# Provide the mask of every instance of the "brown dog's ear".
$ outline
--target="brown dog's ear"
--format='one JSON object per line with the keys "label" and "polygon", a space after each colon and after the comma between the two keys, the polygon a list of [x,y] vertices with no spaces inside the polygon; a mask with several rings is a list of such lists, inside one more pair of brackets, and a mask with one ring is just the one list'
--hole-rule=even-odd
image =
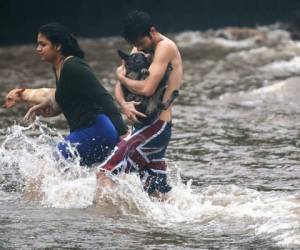
{"label": "brown dog's ear", "polygon": [[17,93],[18,96],[22,96],[21,95],[25,90],[25,88],[21,88],[19,89],[18,89],[16,93]]}

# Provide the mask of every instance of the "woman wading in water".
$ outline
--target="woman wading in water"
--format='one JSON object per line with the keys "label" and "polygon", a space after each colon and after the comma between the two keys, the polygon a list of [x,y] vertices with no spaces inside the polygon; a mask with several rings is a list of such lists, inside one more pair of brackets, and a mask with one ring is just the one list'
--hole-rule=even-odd
{"label": "woman wading in water", "polygon": [[66,136],[64,142],[59,143],[58,149],[65,158],[69,159],[73,157],[72,150],[68,147],[69,143],[74,144],[81,159],[81,165],[91,165],[97,162],[102,162],[119,141],[119,137],[127,133],[127,128],[116,105],[112,97],[97,79],[95,75],[89,66],[83,59],[84,53],[79,46],[77,40],[68,30],[65,26],[55,23],[50,23],[39,28],[37,39],[37,51],[42,60],[52,64],[56,80],[56,85],[55,100],[58,104],[61,110],[54,110],[50,104],[50,98],[43,103],[33,106],[26,114],[25,119],[33,119],[35,115],[39,114],[45,117],[51,117],[63,113],[66,119],[70,129],[70,134]]}

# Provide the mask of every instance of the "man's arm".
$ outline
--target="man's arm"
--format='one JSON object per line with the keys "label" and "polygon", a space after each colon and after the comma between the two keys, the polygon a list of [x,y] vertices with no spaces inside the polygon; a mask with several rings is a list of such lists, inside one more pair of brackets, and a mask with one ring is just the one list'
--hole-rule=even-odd
{"label": "man's arm", "polygon": [[115,96],[116,100],[121,107],[123,106],[126,101],[125,102],[124,94],[120,83],[119,80],[116,84],[114,91]]}
{"label": "man's arm", "polygon": [[145,96],[149,96],[153,95],[164,75],[167,69],[169,63],[173,54],[173,48],[167,43],[162,42],[158,44],[155,52],[153,61],[149,68],[149,76],[144,80],[134,80],[130,79],[125,76],[126,71],[124,66],[119,67],[117,70],[117,75],[121,83],[125,85],[128,89],[134,93]]}
{"label": "man's arm", "polygon": [[126,115],[127,119],[132,120],[130,121],[138,122],[138,120],[137,116],[146,117],[144,114],[136,110],[135,106],[139,104],[139,102],[132,101],[128,102],[125,100],[121,84],[120,82],[117,82],[115,89],[115,97],[122,110],[122,112]]}
{"label": "man's arm", "polygon": [[[139,102],[132,101],[128,102],[125,99],[122,87],[120,82],[118,81],[115,87],[114,92],[116,100],[120,106],[122,110],[122,112],[126,115],[127,119],[128,119],[134,122],[138,122],[138,120],[137,116],[145,117],[147,116],[142,113],[137,111],[135,106],[140,104],[139,103]],[[137,51],[138,50],[134,47],[131,52],[132,53],[136,53]],[[122,62],[122,65],[124,65],[124,62]]]}

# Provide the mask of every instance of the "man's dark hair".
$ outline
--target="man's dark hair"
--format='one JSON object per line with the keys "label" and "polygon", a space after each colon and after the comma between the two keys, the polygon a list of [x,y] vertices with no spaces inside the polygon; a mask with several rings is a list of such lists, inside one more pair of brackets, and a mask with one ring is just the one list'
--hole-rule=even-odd
{"label": "man's dark hair", "polygon": [[40,33],[47,37],[48,40],[54,45],[61,45],[61,49],[62,55],[66,56],[76,56],[82,58],[84,57],[84,53],[80,47],[77,40],[73,34],[69,31],[67,27],[58,23],[49,23],[44,25],[39,28],[38,33]]}
{"label": "man's dark hair", "polygon": [[150,32],[150,28],[154,26],[154,24],[149,14],[143,11],[136,10],[130,12],[127,17],[124,21],[122,36],[131,44],[135,42],[140,38],[145,36],[149,36]]}

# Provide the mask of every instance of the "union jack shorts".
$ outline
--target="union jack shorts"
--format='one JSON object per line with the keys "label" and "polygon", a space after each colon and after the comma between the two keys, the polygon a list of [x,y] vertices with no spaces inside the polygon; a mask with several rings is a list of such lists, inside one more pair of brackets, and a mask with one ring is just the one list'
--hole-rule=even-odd
{"label": "union jack shorts", "polygon": [[166,168],[167,168],[164,158],[167,147],[171,137],[171,123],[160,120],[157,120],[149,125],[134,129],[132,133],[120,142],[113,152],[99,167],[99,172],[105,171],[107,176],[112,178],[121,173],[132,173],[134,172],[139,174],[144,190],[150,194],[156,191],[163,193],[169,192],[171,190],[171,186],[167,182]]}

